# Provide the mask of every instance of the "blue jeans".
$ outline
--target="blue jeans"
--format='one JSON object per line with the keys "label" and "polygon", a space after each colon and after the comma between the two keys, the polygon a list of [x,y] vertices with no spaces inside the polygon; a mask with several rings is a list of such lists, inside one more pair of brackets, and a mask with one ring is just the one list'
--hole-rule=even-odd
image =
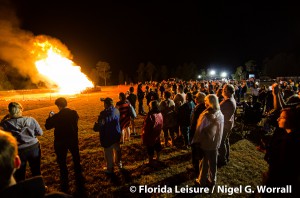
{"label": "blue jeans", "polygon": [[181,132],[184,138],[184,141],[186,146],[189,145],[190,145],[190,126],[180,126]]}
{"label": "blue jeans", "polygon": [[198,179],[200,181],[200,185],[206,186],[206,181],[209,180],[214,184],[216,183],[217,177],[217,159],[218,151],[216,150],[202,150],[203,152],[203,158],[200,162],[200,167]]}
{"label": "blue jeans", "polygon": [[229,135],[230,137],[231,131],[232,130],[224,129],[223,134],[222,140],[220,146],[218,150],[219,152],[218,159],[218,163],[221,164],[225,164],[229,162],[230,148]]}
{"label": "blue jeans", "polygon": [[118,142],[110,146],[111,147],[104,148],[104,152],[107,165],[107,171],[111,173],[113,173],[114,167],[114,163],[120,166],[121,160],[121,152],[120,143]]}
{"label": "blue jeans", "polygon": [[23,180],[25,180],[26,172],[26,166],[28,161],[32,175],[33,176],[37,176],[41,175],[40,165],[41,163],[41,153],[40,144],[38,143],[34,144],[36,145],[31,146],[28,148],[20,149],[18,150],[18,154],[19,156],[21,161],[21,165],[19,169],[17,169],[14,176],[17,182],[19,182]]}

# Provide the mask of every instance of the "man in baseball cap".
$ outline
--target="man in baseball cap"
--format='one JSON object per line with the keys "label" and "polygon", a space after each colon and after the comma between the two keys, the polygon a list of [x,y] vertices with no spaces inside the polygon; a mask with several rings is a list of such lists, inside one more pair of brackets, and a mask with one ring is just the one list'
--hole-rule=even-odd
{"label": "man in baseball cap", "polygon": [[107,163],[107,168],[105,172],[106,173],[110,175],[113,174],[114,170],[114,164],[115,164],[120,168],[122,168],[121,157],[121,153],[120,142],[121,134],[120,121],[119,123],[120,117],[120,113],[118,109],[113,106],[113,101],[111,98],[107,97],[108,98],[99,98],[101,99],[99,100],[104,102],[104,110],[100,112],[100,114],[97,121],[94,125],[94,131],[100,132],[100,143],[101,145],[104,149],[105,158]]}

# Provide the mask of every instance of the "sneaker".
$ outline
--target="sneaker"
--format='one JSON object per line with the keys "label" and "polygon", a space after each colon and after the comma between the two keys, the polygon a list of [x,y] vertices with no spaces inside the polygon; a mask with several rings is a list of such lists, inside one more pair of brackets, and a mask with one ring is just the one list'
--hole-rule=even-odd
{"label": "sneaker", "polygon": [[142,112],[141,114],[140,112],[140,115],[145,116],[148,114],[146,112]]}
{"label": "sneaker", "polygon": [[49,193],[49,189],[48,186],[45,185],[45,187],[44,185],[46,193]]}
{"label": "sneaker", "polygon": [[122,162],[120,161],[118,165],[118,168],[121,169],[123,168]]}

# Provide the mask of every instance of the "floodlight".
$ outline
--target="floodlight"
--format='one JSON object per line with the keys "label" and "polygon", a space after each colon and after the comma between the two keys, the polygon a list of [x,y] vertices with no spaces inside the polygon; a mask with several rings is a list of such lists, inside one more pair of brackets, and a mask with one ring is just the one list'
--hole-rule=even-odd
{"label": "floodlight", "polygon": [[220,76],[223,78],[226,78],[227,77],[227,73],[226,72],[222,72]]}

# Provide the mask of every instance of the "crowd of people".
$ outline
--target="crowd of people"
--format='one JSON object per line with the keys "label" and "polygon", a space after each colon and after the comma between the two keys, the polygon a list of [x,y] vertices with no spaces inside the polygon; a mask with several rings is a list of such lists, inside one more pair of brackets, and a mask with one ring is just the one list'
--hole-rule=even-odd
{"label": "crowd of people", "polygon": [[[287,185],[292,185],[294,195],[299,194],[300,184],[300,172],[298,168],[300,164],[296,158],[296,152],[300,147],[300,126],[296,119],[300,116],[300,96],[299,87],[289,82],[275,83],[270,87],[262,86],[258,89],[258,84],[254,83],[250,85],[245,82],[193,81],[185,82],[164,81],[147,83],[144,90],[142,82],[138,84],[136,94],[132,86],[127,93],[119,92],[119,100],[115,104],[112,98],[100,98],[104,103],[104,109],[99,115],[92,130],[99,132],[100,143],[104,150],[106,165],[105,174],[114,175],[114,167],[123,168],[120,144],[130,140],[133,135],[137,135],[135,124],[136,112],[144,118],[141,134],[143,144],[148,153],[148,166],[157,166],[160,159],[160,153],[164,147],[176,147],[176,141],[181,138],[183,142],[182,149],[191,149],[191,162],[195,176],[195,185],[210,188],[217,184],[217,170],[230,162],[230,136],[234,126],[237,104],[250,100],[247,105],[260,107],[275,129],[270,139],[265,142],[265,159],[269,165],[268,171],[263,176],[264,184],[271,187],[281,187]],[[0,133],[0,195],[10,192],[11,188],[27,181],[25,177],[27,161],[33,176],[39,183],[43,184],[40,167],[41,159],[40,145],[37,137],[44,134],[37,120],[31,117],[22,116],[22,104],[12,101],[8,106],[9,113],[1,120],[1,126],[4,131]],[[54,128],[54,147],[60,171],[60,188],[62,192],[68,193],[69,187],[68,171],[66,163],[67,151],[71,152],[73,161],[77,191],[83,196],[85,190],[78,145],[78,122],[79,116],[75,110],[69,109],[65,98],[57,98],[54,104],[60,109],[58,113],[50,112],[45,125],[46,130]],[[60,196],[68,196],[68,194],[56,193]],[[147,108],[144,108],[144,99],[146,99]],[[136,102],[138,102],[138,109],[136,110]],[[10,148],[1,145],[10,145]],[[160,138],[163,132],[163,139]],[[42,194],[46,194],[44,189]]]}

